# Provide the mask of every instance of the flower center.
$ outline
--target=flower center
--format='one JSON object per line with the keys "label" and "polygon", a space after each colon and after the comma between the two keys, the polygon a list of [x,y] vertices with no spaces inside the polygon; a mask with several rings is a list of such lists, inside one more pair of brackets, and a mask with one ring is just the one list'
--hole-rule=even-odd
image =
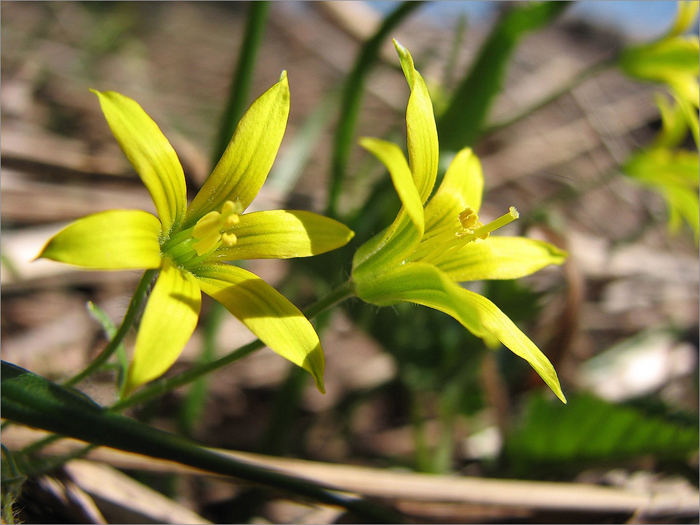
{"label": "flower center", "polygon": [[459,225],[453,223],[431,231],[426,234],[409,260],[415,262],[419,261],[423,262],[434,263],[448,254],[463,247],[470,242],[480,239],[484,240],[495,230],[502,227],[519,218],[519,214],[515,208],[511,206],[508,213],[485,225],[480,221],[477,213],[470,207],[465,208],[458,216]]}
{"label": "flower center", "polygon": [[218,248],[223,245],[229,247],[235,245],[237,241],[236,235],[229,230],[239,223],[242,207],[238,201],[225,201],[220,211],[211,211],[199,219],[195,225],[174,235],[161,246],[161,251],[170,256],[179,266],[191,266],[204,260],[208,257]]}

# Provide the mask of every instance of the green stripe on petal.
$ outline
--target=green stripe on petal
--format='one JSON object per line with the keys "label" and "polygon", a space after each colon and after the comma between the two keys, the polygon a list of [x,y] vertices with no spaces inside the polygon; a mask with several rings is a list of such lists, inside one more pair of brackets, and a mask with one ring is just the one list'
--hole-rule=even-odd
{"label": "green stripe on petal", "polygon": [[211,258],[227,261],[236,260],[305,257],[321,254],[345,245],[354,236],[354,232],[338,221],[308,211],[289,211],[278,210],[257,212],[241,215],[239,223],[230,231],[238,237],[236,243],[230,247],[223,246],[214,252]]}
{"label": "green stripe on petal", "polygon": [[405,301],[427,306],[443,312],[458,320],[462,325],[477,336],[483,338],[488,346],[493,346],[498,340],[516,354],[527,361],[561,400],[565,401],[556,373],[550,362],[531,340],[523,334],[508,317],[489,300],[458,285],[442,272],[432,265],[419,263],[408,263],[377,276],[374,280],[355,282],[355,291],[357,296],[365,301],[382,306],[386,306]]}
{"label": "green stripe on petal", "polygon": [[290,107],[290,95],[287,74],[283,72],[280,81],[259,97],[242,117],[230,142],[217,165],[191,204],[188,210],[186,227],[192,225],[203,215],[219,208],[227,200],[238,201],[245,211],[259,191],[267,177],[276,156],[285,131]]}
{"label": "green stripe on petal", "polygon": [[406,114],[407,132],[407,142],[409,161],[415,184],[421,199],[422,204],[426,202],[432,191],[436,180],[439,158],[439,152],[437,131],[432,103],[427,87],[420,73],[415,69],[412,57],[406,48],[394,40],[394,44],[399,55],[401,65],[411,90]]}
{"label": "green stripe on petal", "polygon": [[465,148],[458,153],[452,161],[445,174],[443,181],[425,209],[426,233],[434,229],[453,223],[457,220],[460,213],[469,205],[475,212],[479,211],[481,203],[484,183],[481,164],[478,158],[470,148]]}
{"label": "green stripe on petal", "polygon": [[122,398],[140,386],[163,375],[176,361],[196,328],[201,306],[201,294],[197,281],[191,274],[182,271],[166,258],[163,267],[150,296],[138,331],[133,358],[122,393]]}
{"label": "green stripe on petal", "polygon": [[112,210],[87,216],[70,224],[49,240],[37,258],[45,258],[86,268],[110,270],[123,269],[154,269],[160,267],[161,263],[159,236],[161,229],[160,221],[148,212],[136,210]]}
{"label": "green stripe on petal", "polygon": [[320,392],[325,392],[323,381],[325,362],[323,351],[316,331],[306,317],[290,302],[276,290],[254,274],[235,266],[224,264],[207,264],[193,270],[199,281],[202,291],[221,303],[269,347],[278,354],[311,373]]}
{"label": "green stripe on petal", "polygon": [[469,243],[459,250],[448,252],[445,257],[435,260],[434,264],[454,280],[460,282],[476,280],[515,279],[529,275],[551,264],[559,265],[563,263],[567,256],[566,252],[547,242],[520,237],[497,237],[491,236],[484,240],[478,240]]}
{"label": "green stripe on petal", "polygon": [[150,193],[163,226],[164,231],[168,231],[182,220],[187,206],[186,188],[183,170],[177,155],[171,145],[158,126],[134,100],[115,92],[100,92],[91,90],[98,96],[102,110],[114,135],[122,150],[140,177]]}

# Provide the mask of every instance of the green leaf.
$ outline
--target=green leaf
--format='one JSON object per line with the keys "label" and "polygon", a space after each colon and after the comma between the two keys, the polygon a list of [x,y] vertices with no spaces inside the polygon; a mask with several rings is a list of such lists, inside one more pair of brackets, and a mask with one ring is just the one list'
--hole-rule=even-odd
{"label": "green leaf", "polygon": [[537,2],[515,8],[506,14],[497,24],[482,47],[470,70],[456,90],[450,103],[447,108],[438,119],[438,132],[443,149],[455,151],[474,144],[480,135],[491,105],[496,96],[500,92],[509,60],[521,38],[530,32],[541,28],[551,22],[568,6],[570,2]]}
{"label": "green leaf", "polygon": [[537,395],[531,397],[523,421],[506,439],[504,447],[504,456],[519,474],[531,476],[535,472],[540,472],[544,469],[553,471],[582,466],[589,468],[593,465],[651,455],[661,460],[685,460],[687,456],[698,450],[698,424],[691,425],[683,424],[661,417],[652,417],[639,410],[622,405],[616,405],[587,394],[571,396],[566,407]]}
{"label": "green leaf", "polygon": [[332,505],[342,506],[369,522],[398,522],[401,518],[389,510],[362,499],[337,493],[321,485],[254,465],[199,446],[183,437],[150,427],[133,419],[108,411],[78,391],[62,387],[15,365],[3,361],[1,372],[2,395],[0,408],[5,419],[94,444],[172,461],[211,472],[281,489]]}

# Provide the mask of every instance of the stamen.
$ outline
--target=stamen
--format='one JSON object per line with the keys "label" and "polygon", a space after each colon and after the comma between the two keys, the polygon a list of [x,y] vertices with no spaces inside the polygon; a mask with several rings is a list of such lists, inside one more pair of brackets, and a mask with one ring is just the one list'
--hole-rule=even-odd
{"label": "stamen", "polygon": [[504,226],[517,219],[519,215],[515,207],[510,207],[508,213],[485,225],[480,222],[478,215],[471,207],[467,207],[458,215],[459,223],[439,229],[423,239],[409,260],[436,264],[439,259],[443,259],[448,254],[460,249],[470,242],[480,239],[486,239],[493,231]]}
{"label": "stamen", "polygon": [[508,213],[485,225],[478,223],[476,228],[472,230],[465,229],[465,232],[461,232],[457,234],[458,237],[469,242],[476,239],[476,238],[485,239],[490,235],[490,233],[510,223],[519,218],[519,214],[515,207],[511,206]]}
{"label": "stamen", "polygon": [[222,244],[223,244],[228,247],[231,247],[235,245],[237,241],[237,237],[235,234],[231,233],[225,233],[223,234],[222,235]]}
{"label": "stamen", "polygon": [[224,233],[224,230],[233,227],[241,221],[238,215],[242,210],[242,207],[238,201],[234,202],[229,200],[222,205],[221,212],[215,211],[210,212],[204,216],[197,222],[192,231],[192,237],[198,241],[191,246],[196,250],[198,257],[216,249],[222,243],[229,247],[234,245],[238,239],[234,233]]}

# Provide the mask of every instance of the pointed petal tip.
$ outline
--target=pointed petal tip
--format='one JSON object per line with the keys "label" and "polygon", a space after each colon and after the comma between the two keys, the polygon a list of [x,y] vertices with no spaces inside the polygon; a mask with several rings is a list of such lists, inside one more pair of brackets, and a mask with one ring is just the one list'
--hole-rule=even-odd
{"label": "pointed petal tip", "polygon": [[323,381],[323,377],[318,377],[314,376],[316,387],[320,393],[325,395],[326,393],[325,386]]}

